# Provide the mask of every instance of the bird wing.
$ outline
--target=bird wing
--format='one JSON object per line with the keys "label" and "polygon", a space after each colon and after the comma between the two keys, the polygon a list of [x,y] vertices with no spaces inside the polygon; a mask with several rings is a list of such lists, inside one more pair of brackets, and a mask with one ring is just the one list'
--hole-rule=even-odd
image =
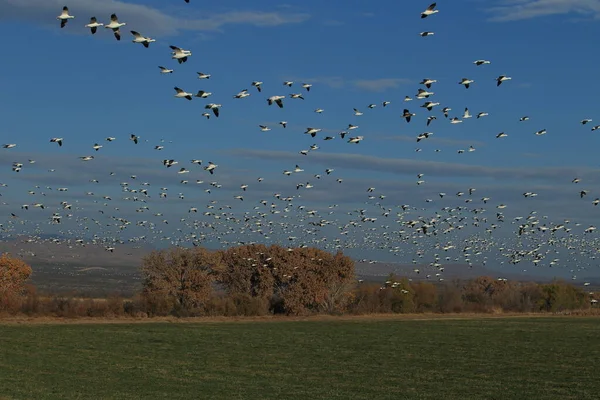
{"label": "bird wing", "polygon": [[95,17],[91,17],[90,20],[90,24],[95,23],[97,22],[97,18]]}
{"label": "bird wing", "polygon": [[178,93],[183,93],[183,90],[178,87],[174,87],[174,90]]}
{"label": "bird wing", "polygon": [[132,30],[131,32],[134,37],[137,38],[141,38],[142,36],[137,32]]}
{"label": "bird wing", "polygon": [[118,18],[116,14],[112,14],[111,17],[111,22],[119,23],[118,22]]}
{"label": "bird wing", "polygon": [[435,9],[436,5],[436,3],[432,3],[427,9],[427,10],[431,11]]}

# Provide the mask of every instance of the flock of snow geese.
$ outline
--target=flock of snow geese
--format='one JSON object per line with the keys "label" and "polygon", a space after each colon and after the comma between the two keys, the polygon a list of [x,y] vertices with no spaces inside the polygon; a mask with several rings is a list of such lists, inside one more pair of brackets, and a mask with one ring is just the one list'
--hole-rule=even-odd
{"label": "flock of snow geese", "polygon": [[[337,212],[339,205],[317,206],[304,205],[301,193],[328,179],[341,184],[344,178],[330,176],[336,170],[328,168],[312,176],[314,180],[291,184],[289,194],[275,193],[250,206],[243,200],[246,193],[258,189],[264,177],[253,178],[257,184],[242,183],[232,199],[240,201],[232,206],[216,200],[209,200],[204,211],[197,205],[190,207],[186,217],[174,222],[183,227],[171,233],[166,230],[170,222],[163,213],[152,210],[152,205],[169,198],[185,199],[184,192],[172,197],[167,187],[152,191],[150,182],[137,183],[135,176],[130,176],[131,182],[121,182],[122,200],[135,202],[135,211],[152,217],[135,221],[119,215],[119,207],[110,208],[111,195],[98,196],[92,192],[87,192],[101,208],[94,211],[103,217],[89,215],[90,209],[79,206],[76,201],[63,200],[58,204],[48,204],[38,201],[15,208],[2,228],[5,235],[18,234],[26,223],[26,216],[32,209],[51,210],[48,221],[67,237],[53,240],[78,245],[84,245],[83,235],[89,235],[91,224],[97,232],[90,241],[104,245],[111,253],[117,244],[125,243],[124,232],[132,223],[146,232],[126,240],[133,242],[161,240],[171,244],[188,244],[219,243],[223,246],[257,242],[278,242],[294,247],[316,246],[329,250],[366,249],[387,251],[399,256],[398,262],[412,261],[416,272],[429,270],[426,278],[443,279],[444,263],[455,262],[484,265],[498,263],[569,267],[574,280],[583,269],[592,267],[600,246],[600,242],[593,234],[597,227],[566,220],[555,222],[535,211],[506,221],[503,212],[507,204],[493,204],[493,199],[471,186],[451,196],[439,192],[440,199],[454,197],[459,203],[434,209],[415,204],[388,205],[385,193],[378,193],[375,187],[366,187],[365,207],[347,212]],[[425,78],[414,97],[424,102],[420,107],[427,110],[426,127],[438,118],[432,111],[441,108],[441,116],[454,125],[473,117],[468,108],[459,116],[450,116],[451,108],[434,101],[436,79]],[[312,83],[285,81],[278,84],[287,88],[299,87],[298,91],[287,96],[278,94],[266,96],[267,106],[286,107],[287,101],[303,100],[314,93]],[[121,40],[121,29],[127,25],[113,13],[108,24],[103,24],[93,15],[85,26],[94,36],[100,27],[111,30],[116,40]],[[336,135],[322,137],[327,141],[339,137],[351,144],[358,144],[366,138],[350,133],[358,129],[359,125],[349,124],[347,128]],[[174,96],[178,99],[208,99],[213,93],[206,91],[190,92],[176,86]],[[192,51],[171,45],[171,59],[182,65],[192,57]],[[218,164],[193,158],[190,164],[201,165],[211,179],[218,179]],[[132,42],[148,48],[156,40],[131,29]],[[203,118],[219,117],[222,105],[210,102],[204,106]],[[75,18],[65,6],[58,18],[61,29],[70,26],[69,21]],[[410,124],[418,116],[405,105],[396,115]],[[509,238],[492,234],[502,225],[511,227],[515,234]],[[439,13],[434,2],[420,14],[423,20]],[[296,176],[305,172],[301,166],[283,170],[285,176]],[[228,185],[213,180],[204,191],[210,193]],[[474,79],[462,78],[457,83],[467,89],[477,84]],[[322,128],[308,127],[304,133],[314,138],[322,132]],[[249,97],[251,92],[246,88],[233,96],[235,101]],[[511,76],[501,75],[495,78],[498,87],[511,80]],[[263,93],[264,82],[255,81],[250,84],[258,93]],[[417,143],[432,137],[433,132],[422,132],[416,138]],[[180,163],[174,159],[163,159],[163,167],[170,168]],[[472,62],[478,68],[491,64],[490,60],[478,59]],[[176,69],[160,65],[159,74],[173,74]],[[372,109],[380,105],[389,109],[392,101],[386,100],[366,107]],[[53,137],[49,141],[59,146],[67,145],[63,137]],[[299,153],[305,156],[319,148],[316,143]],[[423,173],[415,172],[417,187],[424,184]],[[19,172],[25,167],[21,161],[12,164],[13,172]],[[140,142],[140,135],[130,134],[129,139],[135,146]],[[29,194],[33,196],[45,195],[37,185]],[[197,72],[197,79],[210,79],[212,74]],[[80,160],[93,163],[94,155],[82,155]],[[182,165],[177,173],[181,176],[192,172]],[[44,233],[43,224],[34,224],[37,234]],[[75,228],[64,228],[66,221],[75,221]],[[489,116],[485,111],[474,114],[477,119]],[[262,123],[259,127],[263,133],[272,129]],[[588,195],[588,190],[579,190],[581,200]],[[487,257],[495,251],[499,258],[492,261]],[[96,142],[92,148],[97,152],[104,146]],[[523,197],[534,198],[537,193],[525,192]],[[497,139],[507,138],[508,134],[501,132],[496,135]],[[17,144],[3,144],[4,149],[16,148]],[[189,183],[187,179],[180,179],[178,188]],[[358,108],[354,108],[354,116],[364,115]],[[55,189],[67,195],[69,187]],[[458,150],[459,153],[476,151],[471,145],[468,150]],[[591,124],[592,119],[583,119],[581,125]],[[433,32],[423,31],[420,36],[432,36]],[[600,198],[594,198],[591,205],[598,206]],[[414,99],[407,95],[403,100],[407,104]],[[288,121],[280,121],[279,125],[286,129]],[[535,135],[544,135],[547,129],[540,129]],[[106,137],[105,142],[115,141],[116,137]],[[163,144],[154,146],[156,151],[164,148]],[[205,184],[204,180],[198,178],[197,185]],[[520,121],[527,121],[529,116],[521,116]],[[434,203],[434,199],[425,199],[426,203]],[[324,113],[319,107],[313,112]],[[576,177],[571,184],[581,181]]]}

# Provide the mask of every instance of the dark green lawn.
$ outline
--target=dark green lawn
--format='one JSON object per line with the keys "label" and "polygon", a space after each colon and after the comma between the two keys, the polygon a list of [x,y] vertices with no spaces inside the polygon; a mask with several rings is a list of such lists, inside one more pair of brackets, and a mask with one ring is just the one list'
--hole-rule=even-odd
{"label": "dark green lawn", "polygon": [[444,320],[237,322],[186,324],[126,324],[0,325],[0,399],[366,399],[487,399],[598,399],[600,395],[600,318],[523,318]]}

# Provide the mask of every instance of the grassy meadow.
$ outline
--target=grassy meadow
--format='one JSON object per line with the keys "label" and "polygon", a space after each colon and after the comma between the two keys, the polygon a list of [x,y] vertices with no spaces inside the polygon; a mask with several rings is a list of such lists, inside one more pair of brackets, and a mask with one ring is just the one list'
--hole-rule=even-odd
{"label": "grassy meadow", "polygon": [[0,399],[330,399],[562,399],[597,399],[600,392],[600,318],[571,317],[430,319],[426,320],[399,318],[382,319],[367,317],[352,319],[334,319],[181,323],[124,323],[0,324]]}

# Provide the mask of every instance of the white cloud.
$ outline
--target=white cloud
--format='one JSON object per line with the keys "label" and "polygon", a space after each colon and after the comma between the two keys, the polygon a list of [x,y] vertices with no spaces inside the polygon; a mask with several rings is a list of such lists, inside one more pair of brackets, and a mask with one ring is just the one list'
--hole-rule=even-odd
{"label": "white cloud", "polygon": [[[576,176],[585,181],[587,185],[600,183],[600,170],[595,168],[571,166],[567,167],[494,167],[466,164],[408,159],[386,158],[356,154],[315,152],[310,154],[310,162],[332,167],[338,167],[402,174],[410,174],[423,173],[428,176],[466,178],[491,178],[496,180],[511,181],[528,179],[534,181],[557,182],[569,182]],[[249,149],[233,149],[228,153],[241,157],[280,160],[289,160],[297,155],[292,152]]]}
{"label": "white cloud", "polygon": [[383,78],[379,79],[370,79],[354,80],[353,83],[357,88],[368,91],[377,92],[382,92],[389,89],[393,89],[398,87],[403,84],[408,84],[412,82],[408,79],[400,78]]}
{"label": "white cloud", "polygon": [[[112,13],[116,13],[121,21],[127,23],[128,27],[142,31],[149,35],[168,36],[175,35],[182,31],[219,31],[224,25],[235,24],[247,24],[262,27],[304,22],[311,17],[307,14],[301,13],[246,11],[235,11],[211,14],[204,18],[196,18],[190,17],[194,12],[192,7],[186,17],[173,15],[156,8],[145,5],[128,3],[120,0],[70,0],[68,5],[71,13],[77,18],[69,22],[67,29],[84,33],[88,32],[83,28],[91,16],[96,16],[100,22],[106,22]],[[59,15],[64,4],[64,0],[0,0],[0,18],[18,20],[46,24],[57,24],[55,17]]]}
{"label": "white cloud", "polygon": [[551,15],[571,14],[590,15],[596,18],[600,17],[600,0],[507,0],[501,2],[501,5],[489,8],[487,11],[494,15],[490,20],[495,21],[512,21],[528,19]]}

